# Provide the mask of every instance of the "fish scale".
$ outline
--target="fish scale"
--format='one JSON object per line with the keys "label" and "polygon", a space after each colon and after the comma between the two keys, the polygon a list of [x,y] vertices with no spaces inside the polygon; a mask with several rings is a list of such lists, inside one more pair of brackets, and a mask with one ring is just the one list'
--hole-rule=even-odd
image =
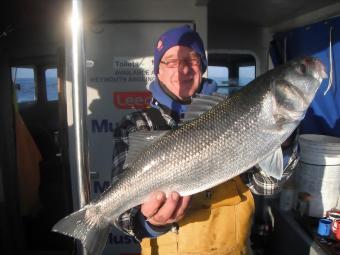
{"label": "fish scale", "polygon": [[[216,105],[212,107],[213,95],[207,101],[212,108],[206,112],[185,123],[178,128],[170,131],[142,151],[123,173],[115,183],[97,199],[80,210],[61,220],[54,226],[53,230],[80,239],[90,254],[100,254],[105,246],[107,236],[112,227],[112,223],[120,215],[129,209],[143,203],[151,193],[157,190],[167,192],[176,191],[183,195],[191,195],[213,187],[238,175],[255,165],[264,161],[272,154],[275,156],[281,145],[294,130],[303,117],[316,92],[322,80],[326,76],[324,67],[319,60],[309,57],[305,57],[274,69],[260,76],[243,89],[226,99],[222,101],[216,97]],[[268,174],[275,174],[275,169],[269,169]],[[191,107],[196,107],[194,101]],[[197,109],[206,109],[201,106]]]}

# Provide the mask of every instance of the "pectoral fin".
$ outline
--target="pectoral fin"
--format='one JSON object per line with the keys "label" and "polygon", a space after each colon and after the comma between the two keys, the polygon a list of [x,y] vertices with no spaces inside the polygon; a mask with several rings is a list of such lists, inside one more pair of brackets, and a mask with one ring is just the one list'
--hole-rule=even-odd
{"label": "pectoral fin", "polygon": [[282,178],[283,172],[283,157],[282,150],[283,149],[279,148],[272,154],[271,154],[265,158],[265,159],[258,163],[258,166],[270,176],[274,178],[279,180]]}

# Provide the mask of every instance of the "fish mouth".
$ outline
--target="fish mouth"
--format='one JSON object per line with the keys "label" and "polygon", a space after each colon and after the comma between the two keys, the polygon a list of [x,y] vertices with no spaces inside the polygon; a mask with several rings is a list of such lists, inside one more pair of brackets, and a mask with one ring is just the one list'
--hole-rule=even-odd
{"label": "fish mouth", "polygon": [[328,76],[326,72],[326,69],[323,63],[319,60],[315,60],[316,67],[317,69],[317,73],[319,76],[319,78],[324,79],[328,78]]}
{"label": "fish mouth", "polygon": [[318,80],[320,82],[324,79],[328,78],[328,76],[326,72],[326,69],[324,65],[319,59],[313,58],[306,58],[304,62],[306,66],[312,67],[310,68],[315,71],[312,72],[314,78]]}

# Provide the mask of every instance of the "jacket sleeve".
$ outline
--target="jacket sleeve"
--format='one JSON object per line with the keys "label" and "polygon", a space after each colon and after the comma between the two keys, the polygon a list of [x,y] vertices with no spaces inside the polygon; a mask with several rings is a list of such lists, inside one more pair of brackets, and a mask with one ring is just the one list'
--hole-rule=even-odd
{"label": "jacket sleeve", "polygon": [[246,172],[241,175],[242,179],[249,188],[253,194],[269,196],[274,195],[281,191],[283,185],[291,176],[299,160],[298,132],[297,130],[291,135],[289,143],[281,146],[283,154],[284,169],[282,178],[279,180],[269,176],[260,168],[255,166]]}

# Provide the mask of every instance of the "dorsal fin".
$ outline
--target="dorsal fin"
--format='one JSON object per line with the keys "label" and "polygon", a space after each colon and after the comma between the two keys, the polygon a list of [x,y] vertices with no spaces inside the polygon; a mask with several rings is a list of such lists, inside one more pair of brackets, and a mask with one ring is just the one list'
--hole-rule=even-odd
{"label": "dorsal fin", "polygon": [[211,95],[197,94],[195,98],[194,96],[192,99],[192,103],[191,104],[187,106],[187,110],[181,117],[181,121],[184,122],[194,119],[198,117],[205,112],[209,110],[219,103],[226,99],[228,97],[226,96],[221,94],[215,93]]}
{"label": "dorsal fin", "polygon": [[153,143],[158,140],[165,135],[165,134],[169,132],[168,130],[164,130],[162,131],[139,131],[133,132],[129,134],[129,149],[124,165],[124,169],[130,166],[135,160],[137,156],[149,146]]}

